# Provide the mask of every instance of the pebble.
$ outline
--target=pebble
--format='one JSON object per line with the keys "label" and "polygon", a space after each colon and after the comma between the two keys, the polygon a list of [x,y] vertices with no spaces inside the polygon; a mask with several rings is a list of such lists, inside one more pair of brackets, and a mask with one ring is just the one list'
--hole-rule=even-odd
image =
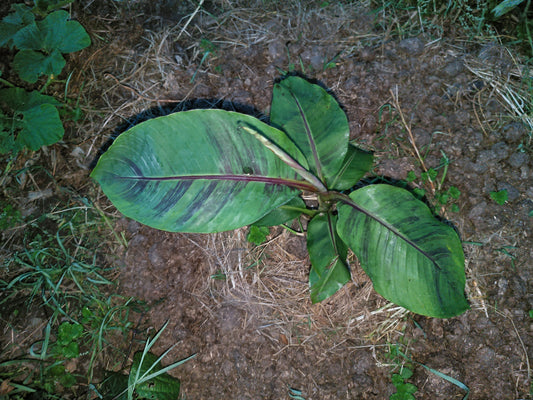
{"label": "pebble", "polygon": [[506,140],[510,143],[516,143],[520,141],[524,137],[527,135],[527,130],[524,124],[517,122],[513,122],[503,127],[503,135]]}
{"label": "pebble", "polygon": [[483,201],[472,208],[468,215],[470,219],[474,219],[482,215],[487,207],[487,203],[484,201]]}
{"label": "pebble", "polygon": [[424,49],[424,44],[422,40],[416,37],[411,38],[403,39],[399,44],[399,49],[405,53],[409,54],[410,55],[419,55],[423,53]]}
{"label": "pebble", "polygon": [[272,60],[276,60],[281,59],[285,57],[287,53],[287,50],[285,45],[281,40],[277,40],[269,43],[268,48],[268,52]]}
{"label": "pebble", "polygon": [[462,72],[464,68],[464,64],[462,60],[454,60],[446,65],[443,70],[444,74],[449,77],[453,77],[457,75]]}
{"label": "pebble", "polygon": [[509,154],[509,149],[508,145],[503,142],[498,142],[492,146],[491,150],[494,154],[494,157],[495,161],[499,161],[503,160],[507,158]]}
{"label": "pebble", "polygon": [[518,153],[514,153],[509,157],[508,161],[509,165],[515,168],[519,168],[524,165],[529,161],[529,157],[526,153],[522,152],[516,152]]}

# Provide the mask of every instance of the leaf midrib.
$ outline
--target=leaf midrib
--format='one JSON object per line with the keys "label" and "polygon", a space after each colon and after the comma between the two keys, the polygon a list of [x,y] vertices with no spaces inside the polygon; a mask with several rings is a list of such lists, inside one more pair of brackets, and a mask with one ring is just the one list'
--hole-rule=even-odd
{"label": "leaf midrib", "polygon": [[383,226],[408,244],[425,257],[440,271],[442,271],[442,269],[438,264],[428,253],[407,237],[402,233],[385,221],[377,217],[372,213],[364,208],[358,205],[348,196],[341,194],[339,200],[342,202],[367,216],[378,223]]}
{"label": "leaf midrib", "polygon": [[309,144],[315,163],[316,171],[319,179],[324,182],[320,160],[318,156],[318,152],[314,138],[313,138],[311,129],[307,120],[306,115],[298,99],[292,91],[290,93],[294,100],[296,104],[300,114],[304,127]]}
{"label": "leaf midrib", "polygon": [[225,174],[215,175],[217,174],[210,174],[208,175],[182,175],[158,177],[138,176],[118,176],[115,178],[122,180],[154,181],[176,181],[199,180],[214,180],[225,181],[248,182],[260,182],[275,185],[279,185],[291,187],[303,190],[315,192],[316,188],[312,185],[306,182],[288,179],[253,175]]}

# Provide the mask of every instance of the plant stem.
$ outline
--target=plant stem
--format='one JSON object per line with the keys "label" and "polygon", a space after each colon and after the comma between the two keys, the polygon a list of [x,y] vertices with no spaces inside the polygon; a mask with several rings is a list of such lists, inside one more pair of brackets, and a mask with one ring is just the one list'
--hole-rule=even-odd
{"label": "plant stem", "polygon": [[1,83],[11,88],[17,87],[15,85],[8,81],[2,78],[0,78],[0,83]]}
{"label": "plant stem", "polygon": [[284,205],[279,208],[282,209],[292,211],[298,211],[301,213],[308,215],[312,217],[316,215],[318,211],[305,208],[301,208],[297,207]]}
{"label": "plant stem", "polygon": [[53,75],[49,75],[46,82],[43,87],[39,92],[40,93],[44,93],[47,88],[54,80],[54,76]]}

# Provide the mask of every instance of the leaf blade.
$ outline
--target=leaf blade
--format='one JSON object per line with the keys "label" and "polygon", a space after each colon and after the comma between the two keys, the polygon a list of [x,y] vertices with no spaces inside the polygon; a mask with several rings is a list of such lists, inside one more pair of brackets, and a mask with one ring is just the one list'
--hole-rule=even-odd
{"label": "leaf blade", "polygon": [[453,229],[433,217],[428,207],[417,199],[406,190],[388,185],[371,185],[350,193],[350,200],[338,205],[339,214],[338,231],[341,238],[354,251],[366,273],[370,276],[376,291],[389,300],[416,313],[433,317],[446,318],[461,314],[469,307],[464,294],[465,281],[464,256],[460,240]]}
{"label": "leaf blade", "polygon": [[312,302],[316,303],[324,300],[336,293],[343,286],[351,280],[349,268],[346,262],[347,254],[347,247],[338,236],[335,225],[337,221],[335,215],[327,214],[317,214],[309,223],[307,233],[307,245],[311,264],[311,268],[309,278],[311,297]]}
{"label": "leaf blade", "polygon": [[310,171],[314,174],[324,183],[328,182],[339,170],[346,155],[349,136],[349,127],[346,115],[334,98],[321,87],[296,76],[291,76],[278,83],[274,87],[270,118],[273,125],[283,130],[294,141],[309,163]]}
{"label": "leaf blade", "polygon": [[365,174],[371,170],[373,163],[373,154],[360,149],[352,144],[349,144],[348,151],[341,167],[328,186],[332,189],[341,191],[349,189],[356,185],[359,180],[363,178]]}
{"label": "leaf blade", "polygon": [[306,182],[299,179],[298,174],[265,147],[254,136],[239,128],[244,122],[273,141],[289,140],[282,132],[246,115],[220,110],[191,110],[158,118],[139,124],[117,138],[115,142],[99,161],[91,176],[99,182],[107,196],[123,214],[155,228],[171,231],[206,233],[235,229],[252,223],[299,194],[301,189],[312,187]]}

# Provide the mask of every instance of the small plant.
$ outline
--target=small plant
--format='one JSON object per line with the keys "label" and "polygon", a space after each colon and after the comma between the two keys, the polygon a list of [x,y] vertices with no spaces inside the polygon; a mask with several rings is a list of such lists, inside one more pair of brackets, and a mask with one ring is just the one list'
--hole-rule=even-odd
{"label": "small plant", "polygon": [[502,189],[504,190],[496,191],[491,191],[489,194],[492,200],[494,200],[497,204],[502,205],[503,205],[507,202],[508,198],[508,193],[506,189]]}
{"label": "small plant", "polygon": [[412,395],[418,391],[417,386],[407,381],[413,376],[413,370],[414,366],[409,362],[405,360],[406,357],[400,349],[400,343],[398,343],[393,345],[389,343],[387,356],[390,360],[392,364],[391,377],[392,382],[396,390],[389,398],[391,400],[413,400],[416,398]]}
{"label": "small plant", "polygon": [[[131,330],[130,312],[145,310],[142,303],[116,295],[108,296],[104,293],[112,282],[105,277],[110,270],[97,265],[101,255],[94,250],[102,241],[101,228],[96,210],[83,200],[79,203],[70,203],[68,209],[41,212],[35,220],[29,216],[24,218],[10,207],[4,206],[7,222],[16,229],[24,230],[21,249],[5,257],[0,264],[2,275],[0,281],[2,320],[15,331],[19,330],[20,319],[27,315],[28,309],[44,308],[50,317],[41,339],[28,348],[16,342],[16,349],[22,351],[21,356],[13,359],[6,359],[8,352],[4,352],[0,365],[0,381],[4,381],[5,390],[9,391],[9,399],[29,393],[34,393],[35,398],[56,399],[63,395],[75,393],[81,385],[89,383],[104,354],[110,358],[121,355],[121,350],[111,345],[111,338],[125,339]],[[76,370],[75,366],[83,364],[83,371]]]}
{"label": "small plant", "polygon": [[166,373],[169,371],[195,357],[195,354],[185,359],[174,363],[165,367],[161,366],[161,360],[172,350],[173,346],[158,357],[149,351],[158,339],[168,324],[168,321],[159,331],[155,336],[147,341],[143,350],[135,353],[129,374],[126,375],[115,372],[110,373],[107,379],[102,383],[101,389],[105,396],[98,396],[106,400],[122,400],[143,399],[166,400],[174,400],[178,398],[180,391],[180,380]]}
{"label": "small plant", "polygon": [[[192,110],[173,114],[143,122],[119,136],[99,161],[91,175],[101,186],[104,192],[123,214],[149,226],[168,231],[208,233],[235,229],[246,225],[271,226],[281,224],[304,214],[310,218],[307,228],[307,243],[311,264],[309,280],[312,302],[319,302],[331,296],[350,280],[350,269],[347,259],[348,249],[353,250],[363,268],[370,277],[376,291],[389,300],[416,313],[434,317],[448,318],[462,313],[469,307],[464,292],[465,283],[464,256],[460,239],[454,230],[434,217],[430,209],[407,190],[387,184],[364,185],[360,180],[372,167],[372,155],[349,143],[349,126],[346,116],[334,98],[321,87],[292,75],[274,85],[269,126],[252,116],[221,110]],[[314,195],[317,206],[308,208],[301,196],[304,192]]]}
{"label": "small plant", "polygon": [[0,99],[5,107],[0,113],[0,154],[17,153],[24,147],[37,151],[41,146],[54,144],[63,137],[64,131],[58,110],[63,104],[53,97],[42,94],[62,71],[66,64],[63,54],[76,52],[90,45],[90,39],[84,28],[78,22],[70,20],[67,11],[57,9],[73,1],[35,0],[33,9],[24,4],[12,4],[10,13],[0,21],[0,47],[17,48],[12,64],[12,68],[22,80],[31,84],[37,83],[41,76],[46,76],[47,80],[40,90],[28,91],[0,77],[0,83],[8,87],[0,90]]}
{"label": "small plant", "polygon": [[[437,213],[438,209],[449,206],[450,211],[455,212],[459,212],[459,206],[454,202],[460,198],[461,192],[456,186],[450,186],[447,190],[443,190],[444,182],[447,175],[448,168],[450,161],[444,152],[442,152],[443,157],[441,159],[440,165],[435,168],[430,168],[426,171],[422,172],[419,178],[413,170],[408,172],[406,181],[409,183],[419,180],[423,183],[431,183],[435,186],[433,193],[434,198],[438,205],[434,207],[434,212]],[[420,198],[423,198],[426,194],[426,190],[420,188],[416,188],[412,191]]]}

